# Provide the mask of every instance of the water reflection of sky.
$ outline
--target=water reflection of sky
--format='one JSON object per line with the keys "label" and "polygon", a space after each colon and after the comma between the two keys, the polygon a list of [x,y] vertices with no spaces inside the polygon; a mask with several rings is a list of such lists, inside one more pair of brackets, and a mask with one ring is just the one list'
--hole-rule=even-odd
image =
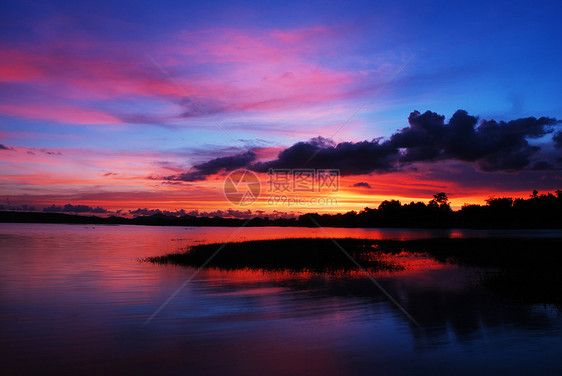
{"label": "water reflection of sky", "polygon": [[[0,225],[0,283],[2,364],[7,373],[28,374],[40,371],[45,374],[76,372],[82,374],[292,374],[423,373],[487,374],[509,372],[516,374],[557,372],[562,363],[558,354],[562,346],[562,318],[553,308],[519,304],[490,293],[474,284],[479,272],[436,263],[420,257],[403,272],[377,275],[378,280],[422,325],[416,328],[379,293],[371,282],[359,275],[322,276],[303,273],[203,270],[146,326],[141,326],[147,317],[193,273],[194,269],[139,263],[138,258],[174,251],[198,240],[221,241],[235,230],[225,229],[111,226]],[[240,235],[257,239],[264,234],[254,228]],[[386,236],[407,238],[416,235],[403,230],[402,234],[393,232]],[[356,237],[360,229],[338,230]],[[282,230],[268,230],[268,236],[278,236]]]}

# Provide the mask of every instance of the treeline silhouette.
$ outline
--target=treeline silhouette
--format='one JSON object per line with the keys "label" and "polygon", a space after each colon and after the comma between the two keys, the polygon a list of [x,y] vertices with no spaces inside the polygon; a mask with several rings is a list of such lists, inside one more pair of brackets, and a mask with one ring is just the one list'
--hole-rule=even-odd
{"label": "treeline silhouette", "polygon": [[319,225],[326,227],[406,227],[429,228],[562,228],[562,190],[557,190],[553,193],[539,194],[535,189],[528,198],[499,197],[486,199],[486,205],[465,205],[457,211],[452,210],[446,193],[442,192],[435,194],[427,204],[423,202],[412,202],[404,204],[397,200],[385,200],[376,208],[367,207],[360,212],[352,211],[342,214],[328,214],[308,213],[295,218],[281,218],[273,219],[257,217],[249,219],[224,218],[218,217],[172,216],[161,214],[131,218],[113,216],[105,217],[74,215],[58,213],[24,212],[6,211],[0,212],[0,222],[33,223],[115,224],[181,226],[278,226],[315,227]]}
{"label": "treeline silhouette", "polygon": [[352,211],[344,214],[322,215],[311,213],[299,217],[299,222],[303,222],[307,219],[326,227],[407,227],[440,228],[562,228],[562,190],[557,190],[553,193],[539,194],[535,189],[527,199],[507,197],[490,198],[486,200],[486,205],[464,205],[458,212],[451,209],[447,195],[443,192],[434,195],[433,199],[427,204],[423,202],[412,202],[404,205],[398,200],[384,200],[377,209],[367,207],[359,212]]}

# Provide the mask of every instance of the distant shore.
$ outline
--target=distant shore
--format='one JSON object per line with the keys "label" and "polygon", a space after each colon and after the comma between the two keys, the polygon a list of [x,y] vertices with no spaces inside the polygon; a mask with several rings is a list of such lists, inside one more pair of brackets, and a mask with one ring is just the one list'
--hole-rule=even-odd
{"label": "distant shore", "polygon": [[562,229],[562,218],[557,211],[552,215],[529,214],[517,215],[486,213],[475,216],[467,216],[460,212],[448,212],[431,217],[423,215],[413,216],[408,213],[382,213],[376,218],[370,218],[370,212],[357,214],[351,216],[347,214],[321,215],[314,213],[302,215],[298,218],[283,218],[273,219],[256,217],[248,219],[213,217],[179,216],[181,217],[158,214],[128,218],[116,216],[102,217],[91,215],[81,215],[61,213],[28,212],[10,211],[0,211],[0,223],[37,223],[70,224],[129,225],[162,226],[174,226],[195,227],[199,226],[218,227],[319,227],[364,228],[406,228],[451,229],[456,228],[479,229]]}

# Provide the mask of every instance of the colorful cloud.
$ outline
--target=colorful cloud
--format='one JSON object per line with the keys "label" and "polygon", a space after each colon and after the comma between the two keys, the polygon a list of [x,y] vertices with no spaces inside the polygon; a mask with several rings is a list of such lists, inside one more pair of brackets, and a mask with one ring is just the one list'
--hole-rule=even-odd
{"label": "colorful cloud", "polygon": [[[134,7],[100,0],[94,9],[83,4],[5,2],[0,5],[0,13],[6,15],[0,39],[0,195],[14,207],[63,207],[67,204],[106,208],[111,211],[139,209],[215,213],[234,209],[221,192],[225,174],[238,168],[252,168],[264,182],[269,168],[338,168],[342,173],[337,205],[294,208],[294,212],[312,210],[328,212],[363,208],[389,198],[425,201],[438,191],[446,191],[456,207],[466,202],[481,202],[490,195],[525,194],[534,188],[551,191],[561,187],[562,135],[557,119],[562,119],[558,82],[562,81],[557,44],[562,36],[557,16],[562,10],[555,1],[539,9],[528,3],[515,4],[508,15],[503,6],[476,1],[468,5],[480,17],[476,23],[460,16],[467,5],[427,7],[411,0],[403,4],[362,3],[309,6],[293,2],[265,6],[245,1],[235,4],[172,2],[160,4],[157,13],[151,4],[140,2]],[[293,212],[293,208],[270,206],[262,196],[251,210],[267,213]],[[417,108],[433,112],[411,112]]]}

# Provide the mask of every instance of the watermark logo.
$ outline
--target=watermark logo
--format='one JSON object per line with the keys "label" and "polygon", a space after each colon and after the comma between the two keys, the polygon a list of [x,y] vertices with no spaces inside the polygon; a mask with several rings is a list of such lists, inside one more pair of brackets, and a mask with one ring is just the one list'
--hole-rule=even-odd
{"label": "watermark logo", "polygon": [[247,206],[253,204],[259,197],[261,190],[261,184],[257,175],[252,171],[244,169],[241,169],[230,172],[225,180],[223,189],[226,199],[235,205],[242,206]]}
{"label": "watermark logo", "polygon": [[[324,195],[339,191],[340,171],[336,169],[269,169],[267,173],[267,187],[266,191],[270,197],[265,199],[269,206],[302,206],[337,205],[337,199],[332,197],[322,197],[310,195],[310,193]],[[261,192],[261,184],[259,178],[254,172],[244,169],[240,169],[231,172],[226,178],[224,184],[224,194],[228,201],[239,206],[248,206],[257,201]]]}
{"label": "watermark logo", "polygon": [[275,194],[286,193],[311,192],[322,193],[339,191],[339,185],[340,171],[337,169],[269,169],[268,174],[268,186],[267,193],[277,193]]}

